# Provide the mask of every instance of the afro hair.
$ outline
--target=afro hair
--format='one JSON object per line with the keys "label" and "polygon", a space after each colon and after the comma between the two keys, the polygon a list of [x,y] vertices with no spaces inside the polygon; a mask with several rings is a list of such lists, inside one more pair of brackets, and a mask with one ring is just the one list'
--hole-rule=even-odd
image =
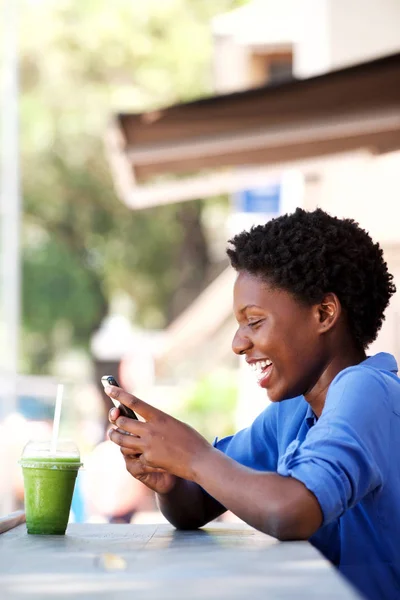
{"label": "afro hair", "polygon": [[365,349],[375,339],[384,319],[384,312],[392,295],[396,290],[392,276],[388,271],[381,247],[352,219],[341,219],[332,216],[320,209],[308,212],[298,207],[294,213],[281,216],[237,235],[228,242],[232,245],[226,250],[233,268],[238,271],[244,271],[259,277],[292,294],[300,301],[311,305],[320,302],[327,292],[336,293],[347,316],[349,328],[358,347]]}

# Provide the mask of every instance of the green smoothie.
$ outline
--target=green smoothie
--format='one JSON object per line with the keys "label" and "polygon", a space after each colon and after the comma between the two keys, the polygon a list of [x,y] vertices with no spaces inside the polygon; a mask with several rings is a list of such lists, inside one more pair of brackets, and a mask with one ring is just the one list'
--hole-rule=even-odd
{"label": "green smoothie", "polygon": [[38,456],[23,456],[20,461],[23,471],[24,481],[26,521],[28,533],[32,534],[57,535],[64,535],[67,526],[77,473],[81,465],[79,455],[71,456],[59,455],[45,456],[41,452]]}

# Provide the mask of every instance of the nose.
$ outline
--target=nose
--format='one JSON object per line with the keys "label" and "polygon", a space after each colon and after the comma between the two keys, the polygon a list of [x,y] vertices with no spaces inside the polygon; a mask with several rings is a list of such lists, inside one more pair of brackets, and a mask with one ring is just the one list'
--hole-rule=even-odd
{"label": "nose", "polygon": [[239,355],[245,354],[253,345],[251,341],[247,336],[242,333],[240,327],[236,332],[232,341],[232,348],[233,352]]}

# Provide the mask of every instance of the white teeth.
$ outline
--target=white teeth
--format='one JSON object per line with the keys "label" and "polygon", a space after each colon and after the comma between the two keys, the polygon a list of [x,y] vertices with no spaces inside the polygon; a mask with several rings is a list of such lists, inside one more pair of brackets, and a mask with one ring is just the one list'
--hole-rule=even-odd
{"label": "white teeth", "polygon": [[262,360],[252,363],[249,365],[252,369],[257,379],[258,383],[262,380],[265,375],[265,369],[271,365],[272,365],[272,361],[268,359],[266,360]]}
{"label": "white teeth", "polygon": [[264,369],[272,364],[272,360],[263,360],[252,363],[251,362],[250,366],[254,372],[258,374],[262,372],[263,370]]}

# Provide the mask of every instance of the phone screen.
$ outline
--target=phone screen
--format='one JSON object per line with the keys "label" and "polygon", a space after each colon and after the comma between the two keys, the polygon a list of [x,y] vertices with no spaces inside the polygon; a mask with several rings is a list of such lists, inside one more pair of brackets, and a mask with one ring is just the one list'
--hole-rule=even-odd
{"label": "phone screen", "polygon": [[[122,415],[133,419],[138,420],[138,418],[134,411],[118,401],[112,398],[111,399],[113,403],[120,411]],[[101,378],[101,382],[104,388],[110,386],[120,387],[118,383],[114,377],[110,375],[106,375]]]}

